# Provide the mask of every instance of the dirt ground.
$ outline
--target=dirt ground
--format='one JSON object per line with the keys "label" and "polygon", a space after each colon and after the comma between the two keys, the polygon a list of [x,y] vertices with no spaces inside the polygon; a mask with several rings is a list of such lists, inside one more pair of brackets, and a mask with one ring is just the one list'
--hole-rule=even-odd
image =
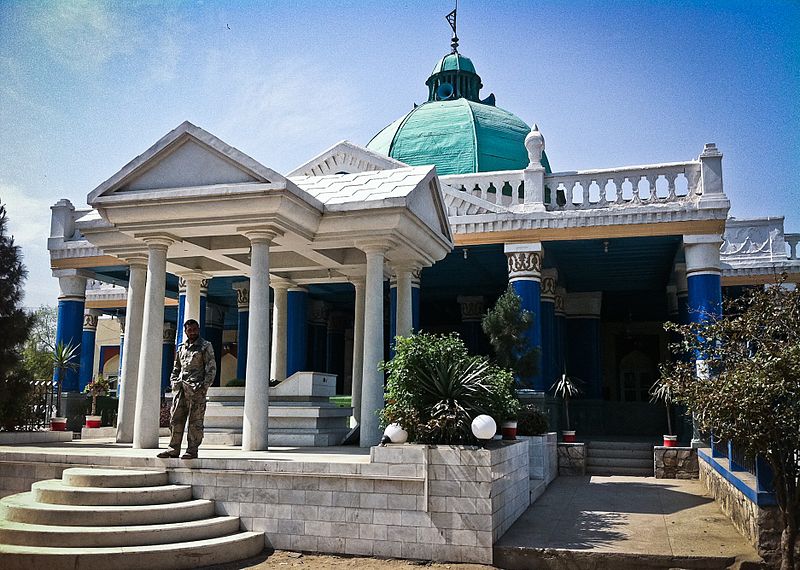
{"label": "dirt ground", "polygon": [[476,564],[442,563],[434,563],[423,561],[414,561],[365,557],[356,557],[314,554],[303,554],[295,552],[277,550],[271,554],[265,553],[253,558],[235,563],[208,567],[208,570],[257,570],[283,568],[299,568],[310,570],[357,568],[361,570],[394,570],[428,568],[440,570],[450,569],[455,570],[489,570],[495,568],[491,566]]}

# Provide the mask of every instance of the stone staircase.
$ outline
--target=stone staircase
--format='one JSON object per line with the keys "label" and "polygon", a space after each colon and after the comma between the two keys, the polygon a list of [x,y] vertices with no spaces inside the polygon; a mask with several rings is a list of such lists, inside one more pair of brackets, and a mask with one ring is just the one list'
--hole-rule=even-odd
{"label": "stone staircase", "polygon": [[586,474],[591,475],[616,475],[654,477],[653,443],[620,441],[589,441],[586,445]]}
{"label": "stone staircase", "polygon": [[111,568],[115,570],[150,568],[193,568],[242,560],[257,555],[264,547],[264,534],[259,532],[240,532],[239,517],[215,516],[213,500],[193,499],[191,485],[170,485],[167,472],[115,469],[69,468],[63,471],[62,480],[47,480],[34,483],[30,492],[0,498],[0,567],[4,570]]}

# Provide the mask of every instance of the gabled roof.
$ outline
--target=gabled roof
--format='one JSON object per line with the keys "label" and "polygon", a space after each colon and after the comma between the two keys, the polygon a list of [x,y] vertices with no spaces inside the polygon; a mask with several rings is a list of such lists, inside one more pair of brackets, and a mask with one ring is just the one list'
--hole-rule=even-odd
{"label": "gabled roof", "polygon": [[338,175],[293,177],[289,180],[324,204],[325,211],[340,211],[366,210],[377,208],[406,207],[434,231],[452,239],[435,167],[429,166],[420,166]]}
{"label": "gabled roof", "polygon": [[342,173],[354,173],[379,170],[386,170],[408,166],[404,163],[348,141],[343,140],[293,170],[287,176],[318,176]]}
{"label": "gabled roof", "polygon": [[258,183],[282,184],[287,181],[284,177],[206,131],[189,122],[185,121],[95,189],[88,195],[87,202],[92,206],[98,198],[116,193],[167,188],[208,186],[221,184]]}

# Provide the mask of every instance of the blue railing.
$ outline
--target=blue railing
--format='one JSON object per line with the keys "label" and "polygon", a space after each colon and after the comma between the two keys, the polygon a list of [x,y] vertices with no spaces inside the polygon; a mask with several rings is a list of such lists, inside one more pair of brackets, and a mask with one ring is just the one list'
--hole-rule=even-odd
{"label": "blue railing", "polygon": [[768,463],[761,457],[748,457],[743,450],[736,447],[732,442],[715,438],[712,433],[710,455],[702,449],[697,450],[700,459],[704,460],[729,482],[745,495],[750,500],[760,506],[776,505],[773,484],[773,473]]}

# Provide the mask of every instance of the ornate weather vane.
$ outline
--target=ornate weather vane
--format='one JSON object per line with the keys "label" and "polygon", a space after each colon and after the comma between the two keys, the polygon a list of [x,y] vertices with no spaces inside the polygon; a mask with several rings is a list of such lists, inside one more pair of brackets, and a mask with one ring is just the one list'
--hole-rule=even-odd
{"label": "ornate weather vane", "polygon": [[453,32],[451,43],[452,52],[450,53],[457,54],[458,52],[458,44],[459,40],[457,36],[457,0],[456,1],[456,7],[446,17],[447,20]]}

